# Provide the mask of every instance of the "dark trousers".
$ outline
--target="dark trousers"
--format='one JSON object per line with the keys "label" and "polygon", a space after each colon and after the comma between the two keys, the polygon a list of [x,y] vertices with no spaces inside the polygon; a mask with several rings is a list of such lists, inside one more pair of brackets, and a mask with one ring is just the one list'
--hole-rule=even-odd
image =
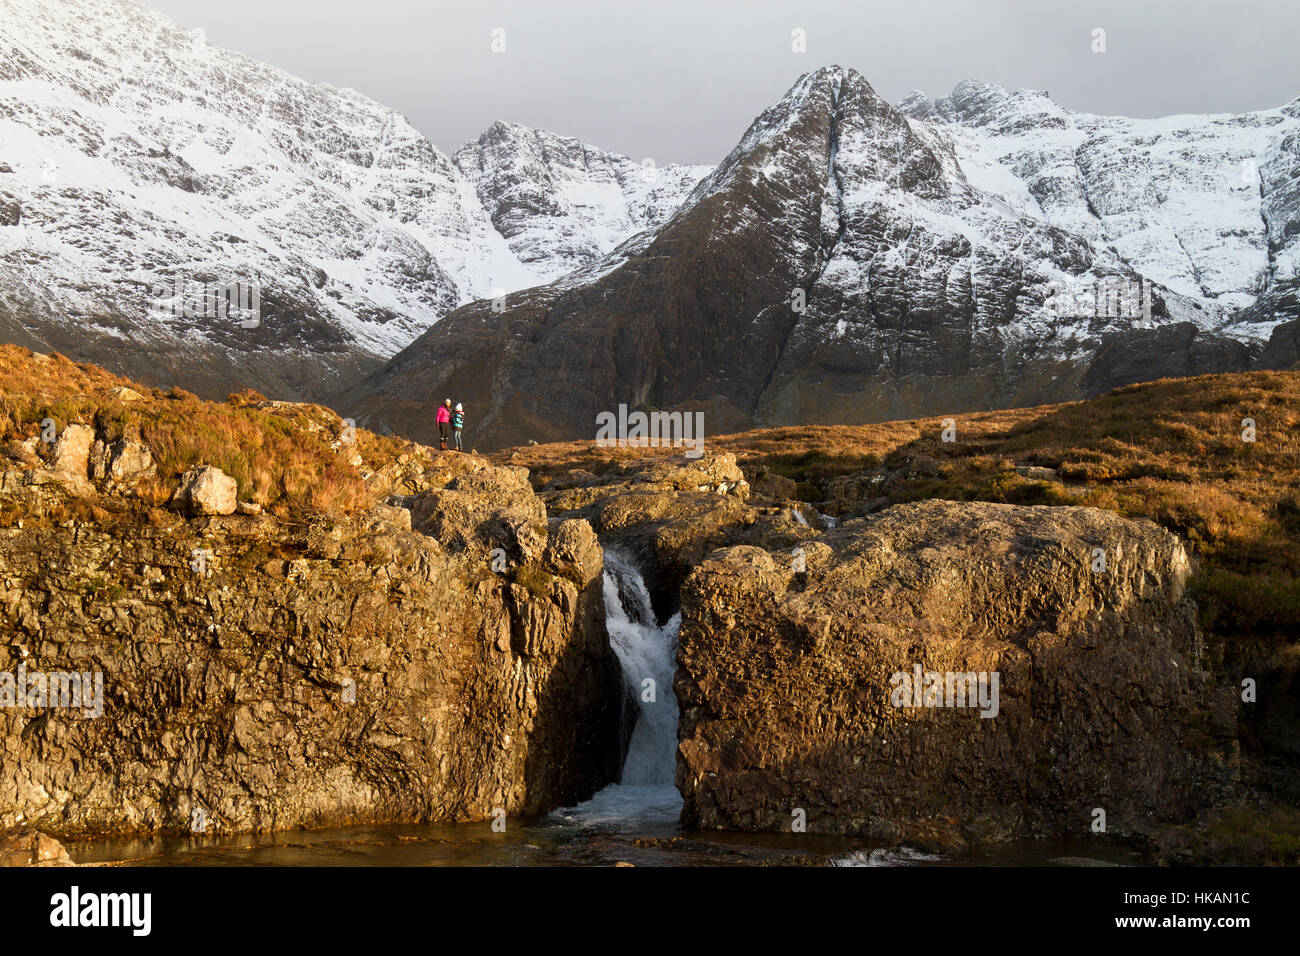
{"label": "dark trousers", "polygon": [[444,445],[448,438],[449,424],[448,422],[438,422],[439,436],[441,441]]}

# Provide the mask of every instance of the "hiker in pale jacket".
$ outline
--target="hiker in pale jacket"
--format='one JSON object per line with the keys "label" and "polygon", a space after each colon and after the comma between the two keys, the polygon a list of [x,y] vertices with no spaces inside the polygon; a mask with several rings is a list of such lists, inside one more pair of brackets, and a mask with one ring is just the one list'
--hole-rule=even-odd
{"label": "hiker in pale jacket", "polygon": [[455,450],[459,452],[463,452],[462,441],[462,432],[465,418],[462,403],[457,403],[451,420],[451,424],[453,429]]}

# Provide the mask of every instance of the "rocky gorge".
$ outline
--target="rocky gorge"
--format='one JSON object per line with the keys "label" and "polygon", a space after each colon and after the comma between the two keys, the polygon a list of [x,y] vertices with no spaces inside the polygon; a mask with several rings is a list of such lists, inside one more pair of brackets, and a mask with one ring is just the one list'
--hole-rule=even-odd
{"label": "rocky gorge", "polygon": [[[635,675],[620,670],[605,629],[602,548],[613,548],[641,569],[659,622],[678,612],[676,780],[687,830],[809,831],[933,849],[1043,836],[1104,834],[1149,843],[1244,801],[1277,798],[1261,748],[1286,764],[1286,670],[1257,670],[1274,722],[1249,717],[1236,680],[1244,657],[1226,650],[1199,607],[1203,544],[1152,520],[1085,503],[1031,501],[1028,490],[1057,483],[1060,468],[1025,464],[997,472],[1015,487],[994,502],[932,492],[912,501],[907,482],[954,473],[952,461],[896,452],[873,471],[845,467],[811,485],[746,436],[719,442],[695,460],[666,450],[534,445],[486,457],[448,454],[356,429],[327,409],[235,395],[224,406],[124,381],[95,368],[7,347],[0,359],[5,465],[0,481],[0,672],[103,674],[103,717],[53,705],[1,707],[0,827],[67,837],[194,830],[228,833],[365,823],[482,821],[533,817],[580,802],[617,779],[633,723]],[[998,674],[993,714],[894,696],[897,674]]]}
{"label": "rocky gorge", "polygon": [[[809,832],[865,835],[896,843],[947,848],[992,840],[1089,831],[1095,807],[1105,810],[1110,834],[1140,837],[1232,795],[1240,771],[1233,687],[1211,679],[1202,635],[1187,587],[1193,564],[1180,540],[1152,523],[1128,520],[1101,509],[930,501],[898,505],[830,527],[779,494],[754,496],[732,453],[700,460],[622,462],[602,478],[575,471],[552,480],[543,497],[563,515],[579,515],[652,569],[659,604],[681,610],[675,694],[681,710],[676,784],[684,798],[684,826],[737,830],[790,830],[794,819]],[[891,676],[915,667],[931,672],[1000,674],[1001,708],[990,721],[958,708],[898,706],[891,698]],[[1098,548],[1109,557],[1098,572]]]}

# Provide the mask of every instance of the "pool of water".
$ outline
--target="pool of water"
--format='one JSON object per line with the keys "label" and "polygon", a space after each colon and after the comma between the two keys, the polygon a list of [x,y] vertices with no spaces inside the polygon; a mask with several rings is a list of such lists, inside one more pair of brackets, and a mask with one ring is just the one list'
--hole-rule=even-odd
{"label": "pool of water", "polygon": [[587,803],[526,823],[507,822],[506,832],[493,832],[490,823],[364,826],[258,835],[203,835],[67,844],[71,856],[79,863],[173,866],[546,866],[631,864],[636,866],[761,865],[819,866],[1086,865],[1141,865],[1147,861],[1128,848],[1095,841],[1020,841],[953,855],[927,854],[911,848],[885,846],[860,838],[798,833],[732,833],[684,830],[676,823],[681,799],[672,788],[611,787]]}

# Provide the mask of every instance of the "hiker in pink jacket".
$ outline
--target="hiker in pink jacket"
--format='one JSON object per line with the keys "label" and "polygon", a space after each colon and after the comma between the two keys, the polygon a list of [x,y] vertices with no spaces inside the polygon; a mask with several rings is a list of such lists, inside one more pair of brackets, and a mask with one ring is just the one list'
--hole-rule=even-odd
{"label": "hiker in pink jacket", "polygon": [[436,416],[436,422],[438,427],[440,439],[440,450],[446,450],[449,433],[449,428],[451,417],[451,408],[452,400],[448,397],[444,403],[438,408]]}

